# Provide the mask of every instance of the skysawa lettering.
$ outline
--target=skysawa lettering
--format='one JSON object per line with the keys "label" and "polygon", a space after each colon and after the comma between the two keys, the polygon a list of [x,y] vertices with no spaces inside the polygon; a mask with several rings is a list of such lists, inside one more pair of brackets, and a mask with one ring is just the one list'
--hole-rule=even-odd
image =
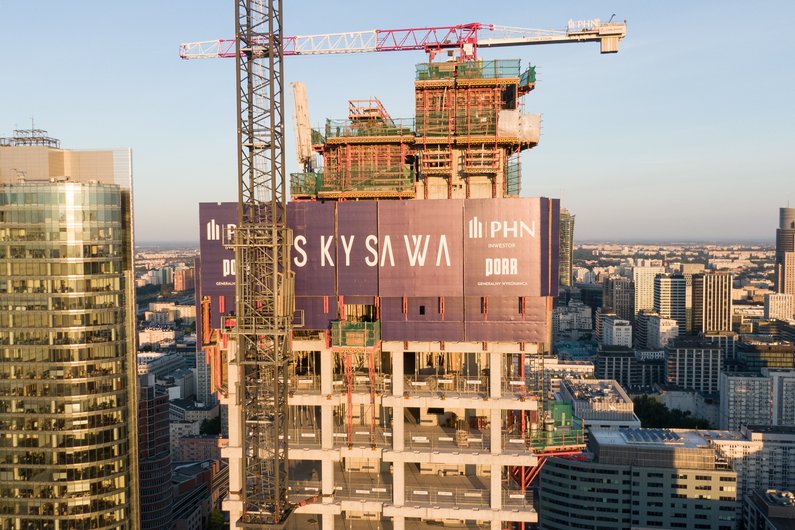
{"label": "skysawa lettering", "polygon": [[[422,267],[431,262],[437,267],[451,267],[450,253],[446,235],[433,236],[432,235],[402,235],[403,245],[398,242],[393,244],[391,236],[385,235],[380,239],[374,235],[369,235],[362,241],[354,235],[347,236],[343,235],[339,236],[342,252],[340,259],[346,267],[351,266],[351,255],[354,244],[363,245],[367,254],[364,259],[365,264],[370,267],[381,266],[395,267],[395,253],[405,251],[409,267]],[[335,235],[320,236],[319,244],[320,258],[320,267],[335,267],[334,259]],[[296,267],[304,267],[308,261],[307,247],[308,243],[306,236],[300,234],[294,238],[293,245],[294,254],[293,263]]]}

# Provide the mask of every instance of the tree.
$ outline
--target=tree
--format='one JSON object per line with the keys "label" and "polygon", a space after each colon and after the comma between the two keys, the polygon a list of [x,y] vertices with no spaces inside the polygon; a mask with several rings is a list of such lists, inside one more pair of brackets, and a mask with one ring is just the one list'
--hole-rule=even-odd
{"label": "tree", "polygon": [[218,508],[214,508],[211,513],[208,524],[208,530],[223,530],[228,527],[225,522],[223,514]]}
{"label": "tree", "polygon": [[216,435],[220,434],[221,430],[221,419],[219,415],[214,418],[209,420],[206,419],[201,422],[200,427],[200,434],[205,435]]}
{"label": "tree", "polygon": [[679,409],[670,410],[663,404],[644,394],[640,396],[633,398],[635,412],[644,428],[672,428],[695,429],[706,429],[710,427],[709,421],[699,418],[693,417],[689,411],[683,411]]}

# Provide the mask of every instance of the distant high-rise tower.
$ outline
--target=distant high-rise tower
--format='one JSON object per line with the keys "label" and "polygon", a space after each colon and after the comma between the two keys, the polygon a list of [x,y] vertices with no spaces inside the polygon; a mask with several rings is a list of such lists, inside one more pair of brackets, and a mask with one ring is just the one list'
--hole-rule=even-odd
{"label": "distant high-rise tower", "polygon": [[654,306],[654,279],[657,275],[665,272],[664,267],[660,266],[636,266],[632,268],[633,295],[633,311],[636,316],[639,311],[646,310],[652,310]]}
{"label": "distant high-rise tower", "polygon": [[661,274],[655,277],[654,282],[654,310],[662,318],[675,320],[680,330],[686,329],[686,282],[684,277],[680,275]]}
{"label": "distant high-rise tower", "polygon": [[575,220],[575,216],[570,213],[567,209],[561,207],[560,214],[560,258],[559,271],[560,285],[565,286],[571,286],[573,282],[573,239]]}
{"label": "distant high-rise tower", "polygon": [[633,308],[633,303],[632,280],[622,276],[612,275],[605,280],[603,287],[603,306],[612,309],[621,319],[630,320],[634,317]]}
{"label": "distant high-rise tower", "polygon": [[733,309],[732,296],[733,277],[731,273],[723,272],[707,272],[693,276],[693,331],[706,334],[710,334],[732,330],[732,313]]}
{"label": "distant high-rise tower", "polygon": [[0,529],[25,528],[51,530],[73,528],[138,529],[136,366],[134,345],[135,319],[132,238],[131,159],[130,150],[65,150],[42,130],[15,131],[15,137],[0,140],[0,393]]}
{"label": "distant high-rise tower", "polygon": [[141,514],[141,530],[169,530],[171,526],[173,503],[173,495],[171,483],[171,462],[169,416],[169,397],[167,391],[156,386],[154,374],[147,374],[139,377],[138,423]]}
{"label": "distant high-rise tower", "polygon": [[703,263],[682,263],[679,267],[680,274],[685,278],[686,288],[686,299],[685,303],[686,313],[686,329],[680,329],[680,333],[690,332],[692,331],[693,309],[693,297],[692,278],[694,274],[703,273],[705,268]]}
{"label": "distant high-rise tower", "polygon": [[776,292],[795,295],[795,208],[780,208],[780,220],[779,227],[776,231],[776,258],[775,262],[776,282]]}

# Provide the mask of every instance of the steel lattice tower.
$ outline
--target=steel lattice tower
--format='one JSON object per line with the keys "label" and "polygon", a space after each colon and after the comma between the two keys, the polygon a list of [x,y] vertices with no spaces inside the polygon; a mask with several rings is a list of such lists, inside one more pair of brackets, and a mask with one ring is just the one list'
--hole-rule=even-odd
{"label": "steel lattice tower", "polygon": [[242,493],[243,512],[237,527],[248,528],[281,527],[291,510],[288,500],[288,454],[286,429],[288,412],[287,367],[290,350],[290,335],[294,310],[294,284],[289,262],[291,231],[286,227],[284,156],[282,0],[237,0],[236,29],[238,136],[238,225],[234,232],[237,270],[236,317],[237,362],[241,372],[241,387],[238,395],[241,402],[241,424],[244,430],[242,454],[246,476]]}

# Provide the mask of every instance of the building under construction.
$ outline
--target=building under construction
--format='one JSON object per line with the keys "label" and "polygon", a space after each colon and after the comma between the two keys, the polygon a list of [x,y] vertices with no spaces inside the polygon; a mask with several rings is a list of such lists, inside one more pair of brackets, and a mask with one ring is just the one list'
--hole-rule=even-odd
{"label": "building under construction", "polygon": [[[551,401],[544,387],[543,356],[549,345],[551,301],[558,287],[559,202],[552,198],[520,198],[519,153],[539,142],[540,116],[523,113],[522,98],[536,86],[533,66],[522,69],[518,60],[449,61],[420,63],[416,68],[414,119],[393,119],[377,99],[350,102],[347,119],[327,120],[324,129],[311,131],[312,148],[322,156],[322,166],[291,175],[291,196],[286,215],[293,234],[291,264],[295,273],[296,316],[289,369],[289,497],[297,505],[289,527],[412,529],[441,524],[471,528],[528,528],[537,522],[531,484],[545,455],[579,451],[583,446],[582,427],[572,422],[570,405]],[[229,411],[229,446],[223,451],[230,464],[230,494],[224,505],[234,526],[243,507],[237,496],[245,479],[241,449],[245,432],[241,423],[238,372],[227,365],[236,356],[235,343],[227,338],[228,315],[234,306],[234,256],[222,247],[223,234],[236,220],[236,204],[202,204],[201,343],[213,368],[213,381]]]}

